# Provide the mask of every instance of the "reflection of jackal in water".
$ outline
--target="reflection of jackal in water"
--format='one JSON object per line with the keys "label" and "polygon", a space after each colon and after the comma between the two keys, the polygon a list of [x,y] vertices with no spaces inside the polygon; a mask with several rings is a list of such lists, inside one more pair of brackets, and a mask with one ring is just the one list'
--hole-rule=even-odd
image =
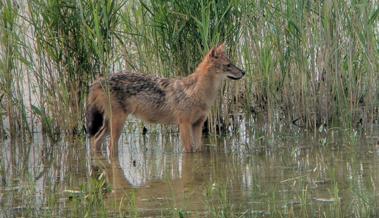
{"label": "reflection of jackal in water", "polygon": [[101,78],[93,83],[90,89],[87,105],[86,120],[87,118],[87,129],[90,136],[92,146],[97,150],[102,143],[106,134],[110,133],[110,145],[109,149],[112,154],[119,138],[125,121],[128,115],[132,114],[146,121],[167,124],[178,124],[179,126],[181,140],[186,152],[191,152],[200,148],[202,135],[202,128],[208,112],[215,99],[222,80],[227,77],[236,80],[242,78],[245,73],[240,69],[232,64],[224,52],[224,46],[223,44],[210,51],[192,74],[181,79],[172,79],[153,77],[132,73],[119,73],[111,75],[108,80]]}

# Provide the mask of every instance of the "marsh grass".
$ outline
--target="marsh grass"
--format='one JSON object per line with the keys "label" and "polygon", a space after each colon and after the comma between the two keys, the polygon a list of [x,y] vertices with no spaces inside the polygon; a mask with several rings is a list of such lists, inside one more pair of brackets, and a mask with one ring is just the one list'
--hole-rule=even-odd
{"label": "marsh grass", "polygon": [[236,0],[228,1],[203,0],[199,1],[139,1],[135,0],[57,1],[36,0],[23,2],[5,0],[0,3],[1,30],[1,112],[3,128],[13,135],[18,130],[28,134],[34,130],[33,123],[38,119],[45,131],[55,138],[62,133],[76,134],[82,132],[85,101],[89,85],[97,76],[105,76],[121,69],[170,77],[185,76],[192,72],[203,56],[212,47],[223,41],[227,43],[231,59],[248,72],[242,81],[225,83],[209,118],[208,126],[214,131],[225,132],[230,124],[236,128],[236,114],[264,114],[269,125],[283,124],[315,129],[321,126],[341,126],[345,128],[367,127],[378,120],[378,90],[379,84],[377,43],[379,35],[378,27],[379,7],[371,0],[349,3],[338,1],[316,2],[293,0],[284,2],[240,1]]}
{"label": "marsh grass", "polygon": [[[43,89],[41,99],[40,107],[39,111],[48,112],[55,122],[55,126],[62,129],[73,133],[81,131],[82,125],[85,97],[88,91],[88,85],[96,76],[103,75],[108,75],[111,68],[112,57],[114,53],[113,48],[118,20],[118,13],[123,3],[118,1],[51,1],[37,0],[28,2],[28,13],[30,13],[28,19],[33,28],[35,51],[40,62],[41,71],[35,72],[37,80],[38,86]],[[51,129],[51,125],[48,125],[46,129]],[[66,116],[58,116],[61,114],[66,114]]]}
{"label": "marsh grass", "polygon": [[[2,137],[7,134],[14,138],[16,135],[31,136],[31,129],[28,123],[25,101],[25,97],[24,93],[28,91],[28,88],[23,85],[27,77],[23,72],[23,70],[29,67],[28,61],[24,56],[25,43],[24,42],[25,38],[22,34],[22,27],[20,27],[20,21],[19,8],[14,5],[12,1],[2,1],[0,4],[0,33],[0,85],[0,101],[5,102],[0,110],[1,123],[0,130]],[[6,122],[9,129],[10,130],[5,133],[3,125],[4,120]]]}
{"label": "marsh grass", "polygon": [[229,190],[228,189],[225,184],[218,184],[214,183],[210,185],[210,186],[206,188],[205,192],[207,209],[208,213],[208,217],[233,217],[235,212],[233,210],[233,205],[229,196],[228,195]]}

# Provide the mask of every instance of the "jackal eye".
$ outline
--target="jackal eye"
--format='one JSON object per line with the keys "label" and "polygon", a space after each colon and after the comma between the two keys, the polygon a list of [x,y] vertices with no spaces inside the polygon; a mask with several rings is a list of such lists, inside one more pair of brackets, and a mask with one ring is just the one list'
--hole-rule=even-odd
{"label": "jackal eye", "polygon": [[231,65],[230,63],[225,66],[228,67],[228,68],[232,66]]}

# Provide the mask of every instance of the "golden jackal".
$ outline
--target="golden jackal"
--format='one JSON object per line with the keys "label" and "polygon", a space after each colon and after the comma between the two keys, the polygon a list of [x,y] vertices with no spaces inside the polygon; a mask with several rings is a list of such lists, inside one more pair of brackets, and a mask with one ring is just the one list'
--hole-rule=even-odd
{"label": "golden jackal", "polygon": [[237,80],[243,77],[244,71],[240,69],[230,62],[224,51],[224,43],[212,49],[204,58],[192,74],[181,79],[173,79],[154,77],[138,74],[128,72],[113,74],[108,79],[100,78],[91,85],[87,105],[86,120],[87,130],[90,136],[91,145],[96,149],[99,149],[106,135],[110,133],[110,141],[109,150],[112,155],[119,139],[125,121],[128,115],[132,114],[146,121],[167,124],[178,124],[179,126],[181,140],[186,152],[192,152],[197,150],[201,147],[202,132],[202,128],[208,112],[217,95],[222,80],[226,77],[232,79]]}

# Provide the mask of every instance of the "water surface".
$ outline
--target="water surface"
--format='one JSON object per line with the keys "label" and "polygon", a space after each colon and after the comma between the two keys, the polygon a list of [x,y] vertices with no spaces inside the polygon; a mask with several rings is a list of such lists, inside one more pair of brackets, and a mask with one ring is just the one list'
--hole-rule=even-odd
{"label": "water surface", "polygon": [[97,154],[91,151],[87,142],[81,139],[51,143],[45,138],[37,134],[33,142],[13,141],[6,140],[1,147],[0,176],[0,217],[22,216],[26,217],[97,216],[102,217],[117,216],[152,217],[313,217],[372,217],[379,216],[379,147],[377,143],[379,135],[374,132],[361,135],[349,130],[329,131],[329,134],[279,133],[270,135],[243,127],[239,131],[222,136],[212,136],[205,139],[203,152],[188,154],[182,152],[177,132],[173,131],[150,131],[144,136],[141,131],[126,129],[121,139],[117,157],[109,157],[105,148],[102,154]]}

